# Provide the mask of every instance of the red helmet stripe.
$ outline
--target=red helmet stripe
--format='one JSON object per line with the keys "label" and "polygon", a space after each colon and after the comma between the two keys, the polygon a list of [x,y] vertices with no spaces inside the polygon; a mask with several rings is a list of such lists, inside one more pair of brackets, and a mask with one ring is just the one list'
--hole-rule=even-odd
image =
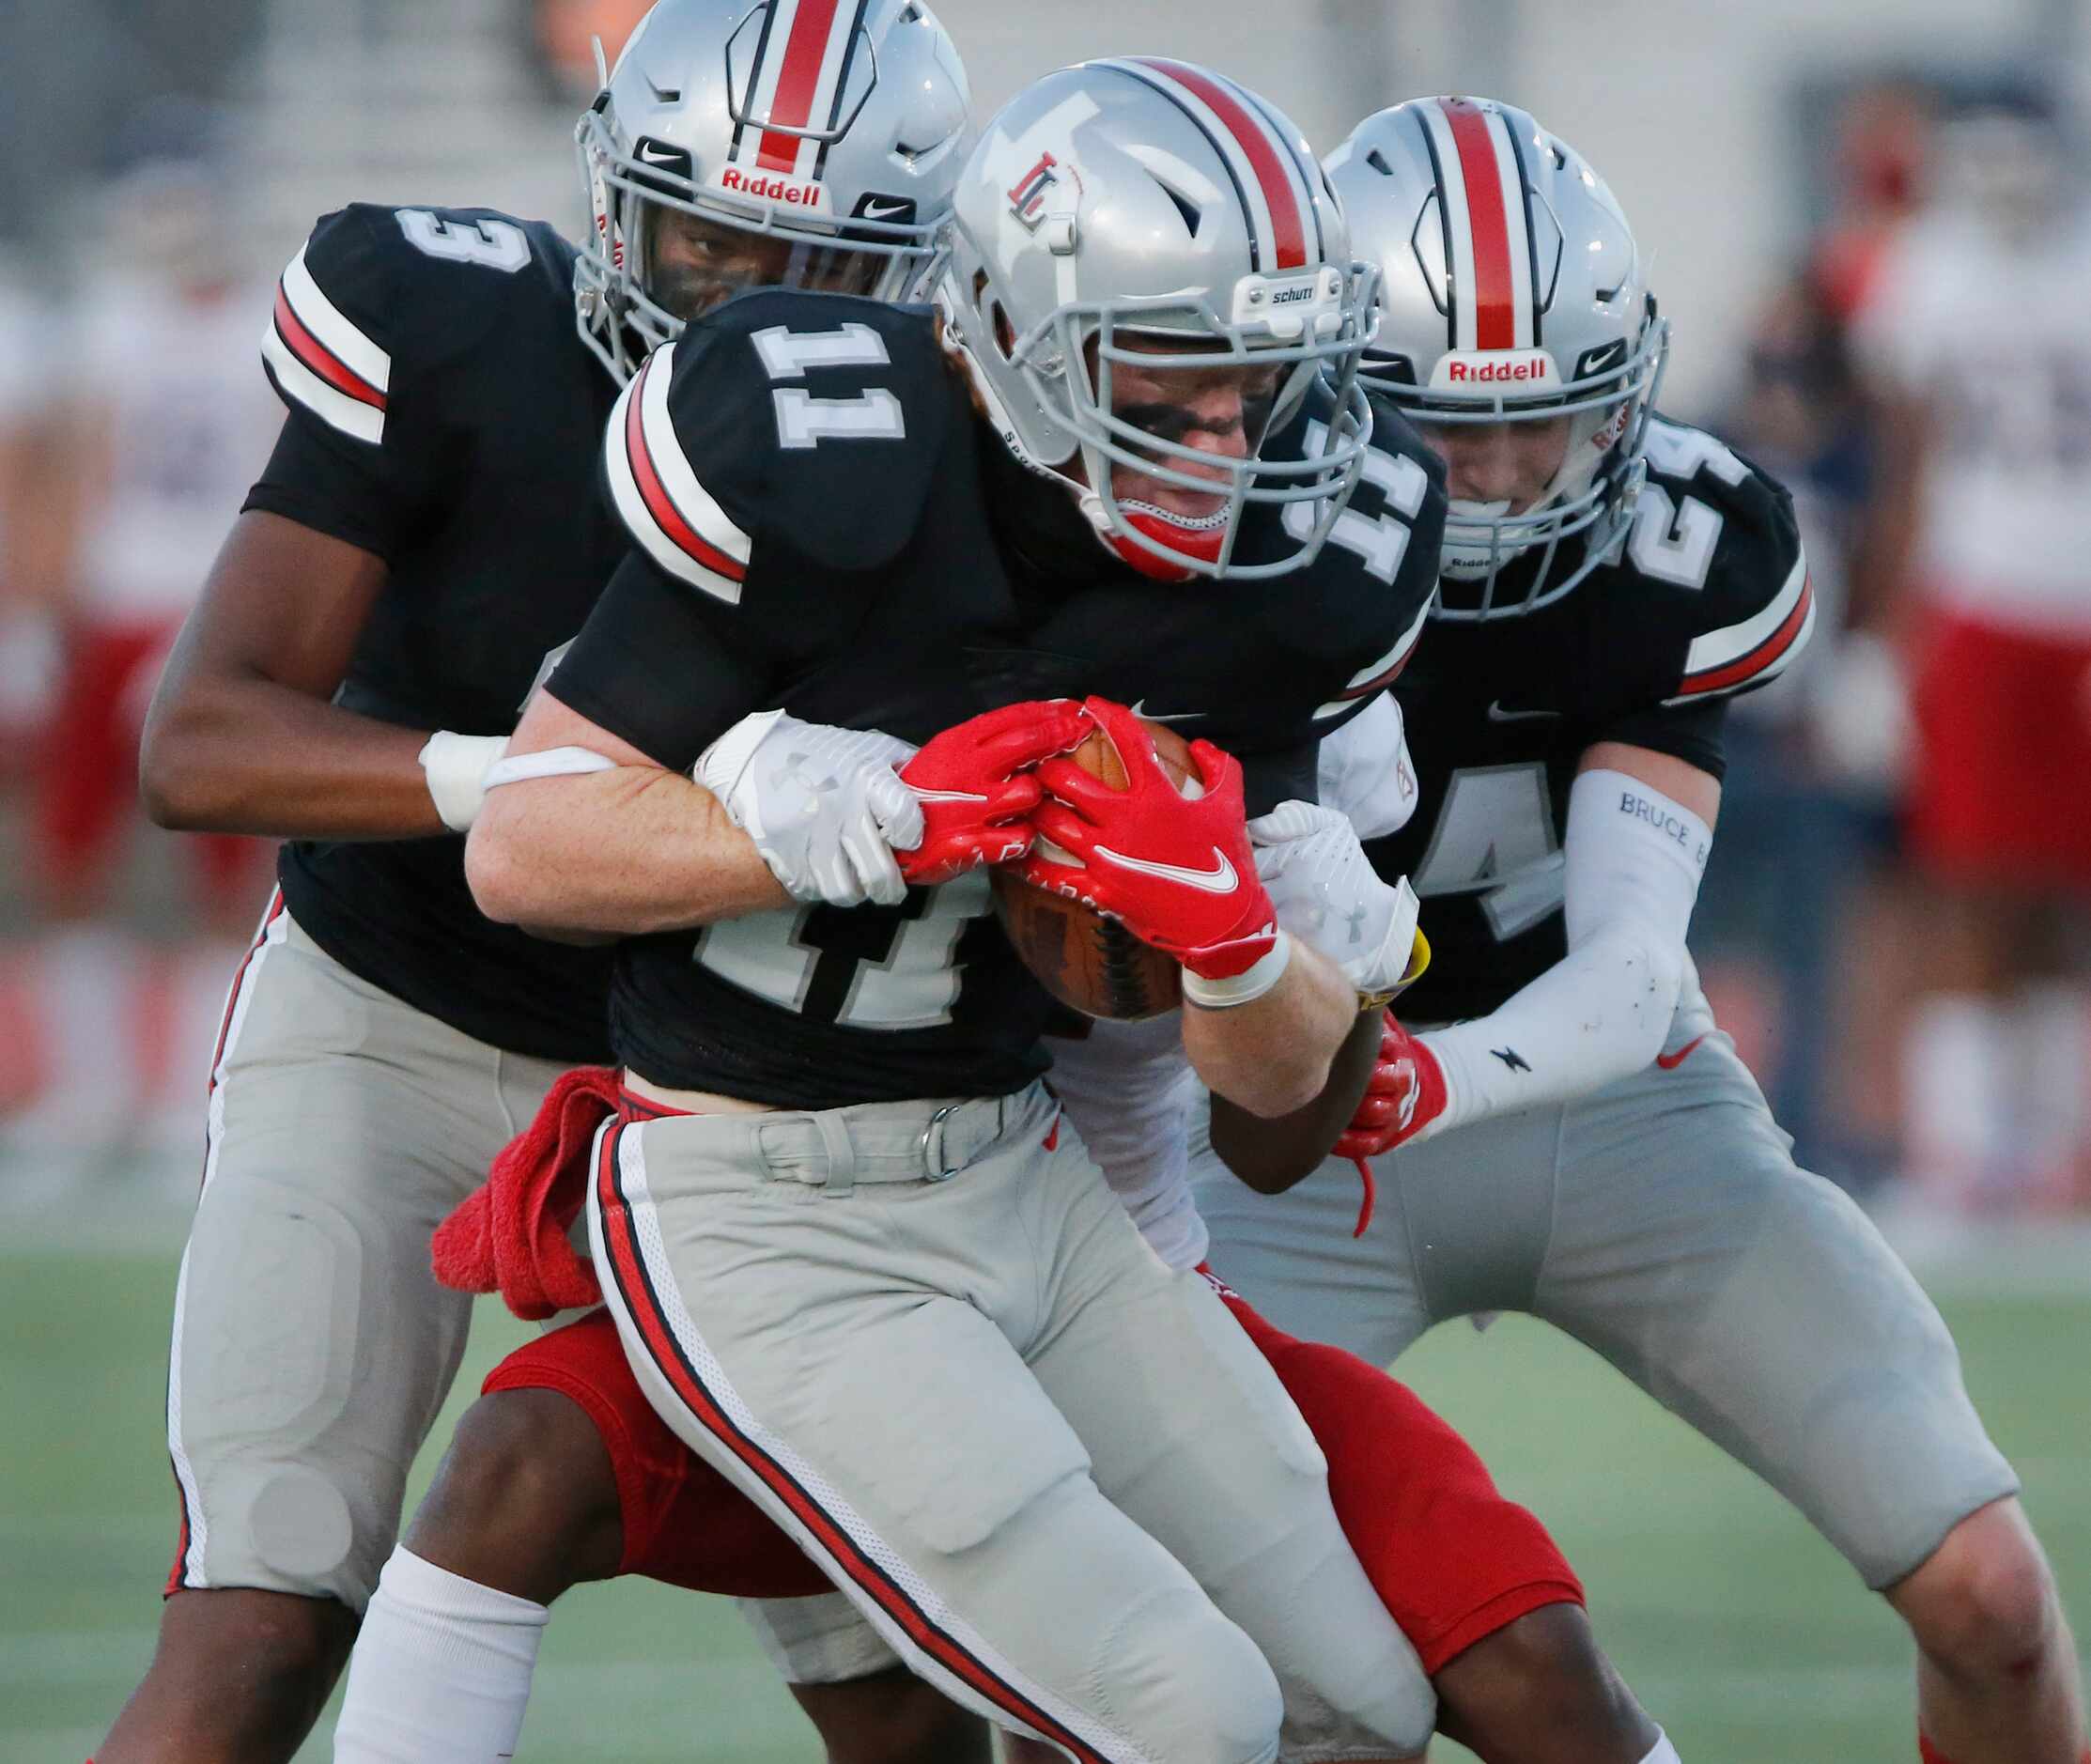
{"label": "red helmet stripe", "polygon": [[1294,179],[1303,176],[1295,165],[1289,174],[1281,146],[1273,139],[1273,131],[1219,81],[1189,64],[1164,58],[1134,57],[1136,64],[1162,72],[1197,97],[1231,135],[1256,178],[1272,221],[1272,261],[1263,267],[1265,271],[1305,268],[1307,261],[1305,224]]}
{"label": "red helmet stripe", "polygon": [[1484,113],[1469,100],[1448,98],[1440,101],[1459,156],[1473,248],[1476,323],[1474,348],[1480,349],[1508,349],[1517,347],[1514,287],[1508,223],[1495,146]]}
{"label": "red helmet stripe", "polygon": [[[804,129],[808,121],[826,61],[839,0],[798,0],[767,120],[792,129]],[[802,137],[767,130],[762,137],[758,162],[763,167],[788,174],[795,173]]]}

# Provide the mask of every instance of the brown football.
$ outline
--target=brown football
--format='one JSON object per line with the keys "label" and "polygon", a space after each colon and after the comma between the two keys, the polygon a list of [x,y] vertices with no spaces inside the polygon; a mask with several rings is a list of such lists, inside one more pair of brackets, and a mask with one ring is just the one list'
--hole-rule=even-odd
{"label": "brown football", "polygon": [[[1181,1004],[1181,970],[1174,958],[1138,940],[1121,924],[1073,900],[1030,885],[1011,870],[993,872],[994,905],[1006,935],[1022,962],[1056,999],[1092,1017],[1134,1021],[1160,1015]],[[1072,756],[1083,768],[1114,789],[1124,789],[1127,774],[1114,744],[1098,729],[1074,750]],[[1197,770],[1184,738],[1162,724],[1147,722],[1163,767],[1179,788],[1197,789]],[[1061,860],[1067,855],[1047,844],[1047,855]]]}

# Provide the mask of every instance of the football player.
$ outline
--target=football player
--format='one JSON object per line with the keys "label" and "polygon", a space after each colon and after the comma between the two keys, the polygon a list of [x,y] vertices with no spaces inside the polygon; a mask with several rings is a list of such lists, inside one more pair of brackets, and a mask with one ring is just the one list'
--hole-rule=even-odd
{"label": "football player", "polygon": [[[1401,684],[1425,808],[1408,828],[1370,847],[1382,874],[1412,875],[1437,960],[1406,998],[1353,1140],[1383,1195],[1371,1225],[1354,1238],[1355,1177],[1337,1158],[1273,1203],[1216,1177],[1200,1190],[1219,1262],[1284,1326],[1386,1364],[1440,1318],[1515,1308],[1546,1319],[1585,1342],[1788,1496],[1909,1623],[1918,1643],[1921,1749],[1928,1760],[2076,1764],[2085,1749],[2072,1648],[2050,1572],[2016,1498],[2017,1481],[1967,1400],[1954,1346],[1935,1309],[1856,1205],[1803,1169],[1699,992],[1684,936],[1717,812],[1726,702],[1777,676],[1806,639],[1812,611],[1805,565],[1784,490],[1713,438],[1652,411],[1666,338],[1623,214],[1588,162],[1523,111],[1484,101],[1429,98],[1371,116],[1328,162],[1364,247],[1386,264],[1385,316],[1369,373],[1444,454],[1452,499],[1431,640]],[[1339,735],[1333,766],[1398,766],[1395,750],[1350,752]],[[1216,1118],[1222,1150],[1243,1150]]]}
{"label": "football player", "polygon": [[[1279,1746],[1411,1752],[1430,1730],[1429,1684],[1345,1543],[1309,1439],[1269,1368],[1206,1283],[1152,1255],[1039,1079],[1047,1001],[992,923],[983,859],[1021,853],[1027,877],[1098,905],[1184,963],[1185,1053],[1216,1091],[1267,1116],[1318,1094],[1356,1015],[1353,979],[1278,927],[1243,818],[1302,787],[1301,762],[1404,659],[1430,588],[1400,564],[1433,488],[1404,429],[1377,441],[1352,380],[1371,306],[1336,208],[1295,131],[1242,87],[1185,63],[1120,59],[1060,71],[1016,98],[961,174],[938,316],[783,291],[741,298],[654,354],[610,419],[606,474],[636,546],[519,726],[467,848],[473,894],[490,916],[556,933],[620,936],[611,1020],[631,1107],[601,1135],[588,1198],[592,1252],[640,1386],[676,1432],[794,1537],[906,1662],[968,1707],[1084,1757],[1272,1758]],[[1169,784],[1135,719],[1082,690],[1228,740],[1194,742],[1201,796]],[[1023,766],[1080,737],[1090,719],[1108,729],[1135,781],[1112,792],[1066,759]]]}
{"label": "football player", "polygon": [[[743,285],[778,281],[895,295],[922,272],[968,139],[965,78],[942,27],[914,0],[830,7],[770,0],[736,20],[691,0],[664,0],[622,57],[667,95],[640,116],[584,117],[580,142],[596,197],[596,236],[582,258],[549,226],[481,209],[357,205],[324,219],[283,275],[262,351],[288,419],[186,626],[150,712],[142,788],[163,825],[286,836],[278,890],[234,985],[211,1064],[204,1184],[176,1296],[166,1425],[182,1524],[154,1663],[101,1748],[101,1760],[291,1756],[327,1696],[395,1537],[406,1473],[458,1365],[470,1305],[429,1277],[427,1237],[565,1068],[606,1057],[607,953],[542,943],[479,916],[462,877],[462,843],[491,756],[508,728],[549,652],[574,636],[624,547],[588,476],[619,381],[650,343]],[[885,1716],[844,1687],[827,1694],[838,1730],[862,1737]],[[906,1710],[928,1694],[896,1677],[867,1694]],[[891,1757],[925,1755],[904,1721]]]}

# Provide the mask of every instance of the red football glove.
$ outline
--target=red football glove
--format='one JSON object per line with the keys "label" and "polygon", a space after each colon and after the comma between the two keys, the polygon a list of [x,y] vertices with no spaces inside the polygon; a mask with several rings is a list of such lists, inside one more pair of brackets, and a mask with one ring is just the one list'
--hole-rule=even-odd
{"label": "red football glove", "polygon": [[1385,1018],[1380,1049],[1373,1072],[1350,1125],[1334,1148],[1337,1154],[1358,1159],[1379,1154],[1417,1137],[1444,1113],[1448,1097],[1441,1063],[1422,1042],[1401,1026],[1389,1012]]}
{"label": "red football glove", "polygon": [[927,886],[946,882],[981,864],[1009,861],[1029,851],[1033,834],[1029,817],[1043,797],[1042,785],[1029,769],[1048,757],[1068,751],[1089,733],[1089,724],[1073,700],[1014,703],[942,731],[897,769],[922,803],[925,830],[919,846],[895,854],[903,876],[908,883]]}
{"label": "red football glove", "polygon": [[1361,1237],[1371,1223],[1376,1193],[1374,1178],[1369,1159],[1418,1137],[1445,1112],[1448,1093],[1440,1061],[1421,1041],[1402,1027],[1390,1012],[1385,1014],[1380,1050],[1366,1090],[1349,1126],[1335,1143],[1334,1153],[1352,1159],[1359,1172],[1365,1190],[1353,1237]]}
{"label": "red football glove", "polygon": [[1149,732],[1128,708],[1092,696],[1081,710],[1112,741],[1127,773],[1127,788],[1114,789],[1070,759],[1047,759],[1037,773],[1047,794],[1031,819],[1037,832],[1074,861],[1058,861],[1035,848],[1019,868],[1027,882],[1069,896],[1123,921],[1138,938],[1174,956],[1191,972],[1211,981],[1236,978],[1272,951],[1278,936],[1275,910],[1258,876],[1246,826],[1240,763],[1208,741],[1194,741],[1189,749],[1205,794],[1185,797],[1160,765]]}

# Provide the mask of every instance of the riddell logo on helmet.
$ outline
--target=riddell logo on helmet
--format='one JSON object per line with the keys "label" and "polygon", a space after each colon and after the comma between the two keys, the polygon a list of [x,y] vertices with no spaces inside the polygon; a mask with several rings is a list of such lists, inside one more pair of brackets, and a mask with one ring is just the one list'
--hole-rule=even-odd
{"label": "riddell logo on helmet", "polygon": [[733,166],[728,166],[720,172],[718,181],[720,189],[744,196],[791,206],[816,209],[826,208],[827,198],[824,187],[816,183],[807,183],[762,174],[751,176]]}
{"label": "riddell logo on helmet", "polygon": [[1433,373],[1433,388],[1475,389],[1549,384],[1557,382],[1557,371],[1551,355],[1543,349],[1510,351],[1455,351],[1441,358]]}

